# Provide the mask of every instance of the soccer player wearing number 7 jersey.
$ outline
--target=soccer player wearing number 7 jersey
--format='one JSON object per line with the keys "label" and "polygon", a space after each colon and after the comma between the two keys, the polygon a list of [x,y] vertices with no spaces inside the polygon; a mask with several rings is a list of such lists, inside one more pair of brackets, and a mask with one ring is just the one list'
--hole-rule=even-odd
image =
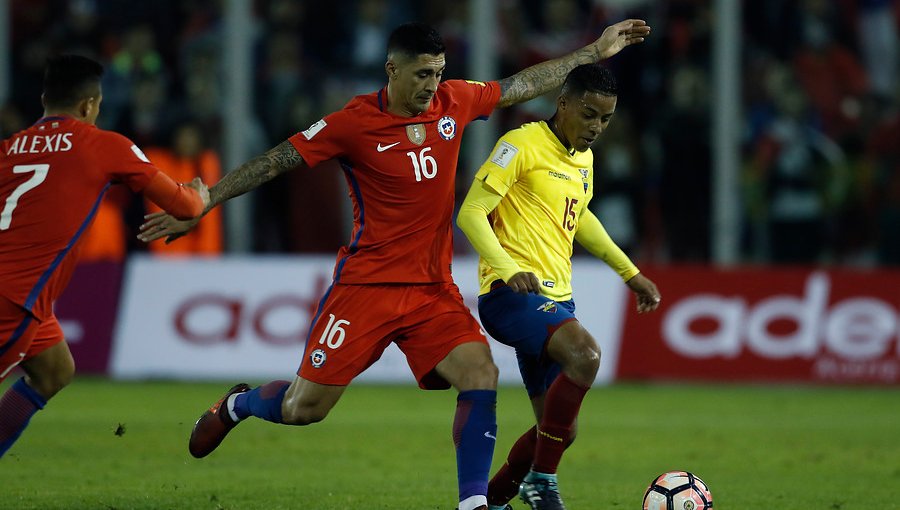
{"label": "soccer player wearing number 7 jersey", "polygon": [[0,382],[18,365],[25,373],[0,399],[0,458],[11,447],[36,412],[71,380],[75,369],[72,357],[52,308],[53,303],[66,287],[77,260],[80,237],[89,225],[104,193],[111,184],[125,184],[175,216],[186,219],[198,216],[209,202],[208,189],[199,179],[185,186],[176,183],[150,163],[140,150],[124,136],[94,127],[102,99],[100,81],[104,67],[85,57],[65,55],[49,59],[45,71],[43,96],[44,116],[31,127],[12,136],[0,145]]}
{"label": "soccer player wearing number 7 jersey", "polygon": [[[463,301],[450,273],[455,176],[462,132],[469,123],[489,115],[495,107],[506,106],[533,98],[559,85],[566,72],[579,64],[606,58],[630,44],[641,41],[650,30],[642,21],[630,20],[609,27],[595,43],[558,59],[539,64],[498,82],[440,81],[445,67],[444,45],[437,31],[420,23],[403,24],[392,33],[387,44],[387,85],[379,91],[352,99],[342,110],[332,113],[270,151],[232,171],[210,189],[212,206],[248,191],[286,171],[301,167],[313,167],[332,158],[340,162],[349,187],[354,211],[354,227],[350,243],[339,250],[331,286],[320,303],[308,334],[305,351],[294,381],[273,381],[251,390],[245,383],[236,385],[198,419],[189,441],[189,451],[197,458],[210,454],[240,421],[251,416],[281,424],[306,425],[324,420],[350,382],[374,362],[392,342],[402,350],[418,383],[424,389],[456,388],[459,392],[452,430],[456,447],[459,510],[486,509],[487,482],[496,434],[495,408],[497,373],[485,336]],[[183,235],[194,222],[177,222],[164,215],[152,215],[142,228],[145,241]]]}
{"label": "soccer player wearing number 7 jersey", "polygon": [[600,346],[575,318],[571,281],[571,257],[575,240],[616,270],[637,297],[639,312],[654,310],[661,299],[655,285],[643,275],[611,239],[599,221],[587,207],[593,193],[593,157],[590,147],[606,128],[615,110],[617,98],[615,82],[611,73],[598,64],[576,66],[564,82],[554,116],[547,121],[529,123],[504,135],[478,172],[456,220],[480,256],[479,314],[486,331],[499,341],[515,348],[521,373],[538,423],[516,441],[504,466],[492,478],[487,496],[491,508],[504,508],[517,493],[534,510],[564,510],[556,480],[556,470],[565,449],[573,440],[578,409],[599,368]]}

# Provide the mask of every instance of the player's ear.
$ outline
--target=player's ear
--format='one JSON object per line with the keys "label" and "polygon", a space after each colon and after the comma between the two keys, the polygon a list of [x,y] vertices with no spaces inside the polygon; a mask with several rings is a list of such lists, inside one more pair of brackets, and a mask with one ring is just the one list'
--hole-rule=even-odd
{"label": "player's ear", "polygon": [[88,97],[79,102],[78,107],[78,111],[80,115],[84,118],[89,118],[91,113],[93,109],[93,103],[94,99],[92,97]]}
{"label": "player's ear", "polygon": [[396,63],[392,59],[388,59],[385,65],[385,70],[388,77],[391,80],[396,78],[398,71]]}

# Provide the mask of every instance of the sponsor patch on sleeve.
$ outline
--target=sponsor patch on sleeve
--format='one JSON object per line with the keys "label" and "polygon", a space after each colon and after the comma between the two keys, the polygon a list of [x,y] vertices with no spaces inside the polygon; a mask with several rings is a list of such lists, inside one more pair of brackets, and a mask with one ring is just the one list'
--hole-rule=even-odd
{"label": "sponsor patch on sleeve", "polygon": [[511,144],[502,140],[489,160],[502,168],[507,168],[509,164],[518,152],[517,148]]}
{"label": "sponsor patch on sleeve", "polygon": [[306,130],[301,133],[307,138],[305,139],[310,140],[320,131],[327,125],[323,118],[317,122],[313,124]]}
{"label": "sponsor patch on sleeve", "polygon": [[131,148],[132,152],[141,160],[146,163],[150,163],[150,161],[142,151],[136,145],[132,145]]}

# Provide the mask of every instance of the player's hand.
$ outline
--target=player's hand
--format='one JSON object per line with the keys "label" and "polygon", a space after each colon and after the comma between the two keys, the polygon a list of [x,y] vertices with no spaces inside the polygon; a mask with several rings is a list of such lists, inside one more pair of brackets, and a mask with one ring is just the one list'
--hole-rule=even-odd
{"label": "player's hand", "polygon": [[638,273],[626,283],[631,290],[635,293],[637,302],[637,309],[638,313],[650,312],[657,309],[661,300],[660,294],[655,284],[641,273]]}
{"label": "player's hand", "polygon": [[615,55],[627,46],[643,42],[645,38],[650,34],[651,29],[644,20],[634,19],[628,19],[612,25],[606,28],[594,44],[598,48],[600,59],[605,60]]}
{"label": "player's hand", "polygon": [[539,281],[536,275],[531,272],[526,272],[519,272],[512,276],[506,283],[513,291],[524,294],[531,293],[540,294],[541,290]]}
{"label": "player's hand", "polygon": [[202,200],[203,204],[203,210],[206,210],[209,204],[210,200],[209,194],[208,187],[199,177],[195,177],[191,182],[183,184],[185,186],[196,190],[200,196]]}
{"label": "player's hand", "polygon": [[187,234],[199,221],[200,217],[188,220],[179,220],[164,212],[157,212],[144,216],[145,221],[140,227],[140,232],[137,239],[148,243],[161,238],[166,237],[166,245],[177,239]]}

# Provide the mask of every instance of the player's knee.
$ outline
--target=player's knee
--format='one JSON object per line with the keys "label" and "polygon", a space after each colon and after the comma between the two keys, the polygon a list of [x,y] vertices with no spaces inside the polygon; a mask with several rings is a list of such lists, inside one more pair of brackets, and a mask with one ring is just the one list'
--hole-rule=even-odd
{"label": "player's knee", "polygon": [[572,355],[568,361],[567,372],[577,381],[583,384],[588,385],[592,384],[599,370],[601,358],[601,351],[595,340],[586,332],[573,342]]}
{"label": "player's knee", "polygon": [[75,370],[74,362],[61,363],[53,367],[53,369],[39,373],[31,373],[27,379],[28,384],[43,397],[48,400],[71,383],[74,378]]}
{"label": "player's knee", "polygon": [[292,425],[307,425],[319,422],[325,419],[328,414],[329,410],[326,406],[308,403],[292,402],[286,399],[282,408],[282,423]]}
{"label": "player's knee", "polygon": [[464,374],[463,379],[458,386],[461,391],[479,389],[496,389],[499,375],[499,370],[490,357],[471,364],[469,370]]}

